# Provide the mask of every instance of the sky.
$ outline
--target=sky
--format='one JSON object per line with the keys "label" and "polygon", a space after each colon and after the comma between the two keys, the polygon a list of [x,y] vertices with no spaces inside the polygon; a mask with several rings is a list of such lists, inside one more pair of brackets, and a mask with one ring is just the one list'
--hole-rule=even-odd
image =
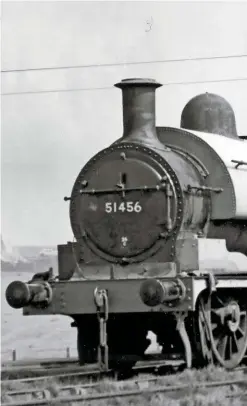
{"label": "sky", "polygon": [[[114,83],[129,77],[151,77],[164,84],[175,82],[187,82],[232,79],[247,77],[247,57],[212,60],[146,64],[2,73],[2,86],[1,111],[2,121],[1,134],[2,172],[1,225],[3,238],[13,245],[55,245],[65,243],[73,238],[69,218],[69,203],[63,201],[63,196],[69,196],[75,179],[80,170],[90,158],[122,135],[122,116],[121,91],[113,87]],[[81,1],[45,2],[19,2],[2,2],[2,51],[1,68],[5,70],[97,64],[108,64],[233,55],[247,55],[247,2],[241,2],[85,2]],[[164,86],[157,90],[156,113],[156,125],[179,127],[181,110],[189,99],[204,91],[216,93],[226,98],[235,110],[238,134],[247,135],[246,107],[247,103],[247,81],[237,81]],[[103,90],[75,91],[17,95],[4,95],[5,93],[32,92],[43,90],[94,88],[107,87]]]}

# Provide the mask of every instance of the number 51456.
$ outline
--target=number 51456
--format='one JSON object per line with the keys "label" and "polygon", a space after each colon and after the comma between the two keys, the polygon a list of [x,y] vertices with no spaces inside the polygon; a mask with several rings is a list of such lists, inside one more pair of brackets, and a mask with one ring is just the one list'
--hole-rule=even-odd
{"label": "number 51456", "polygon": [[106,202],[105,205],[105,211],[106,213],[119,212],[125,212],[125,211],[129,212],[133,212],[138,213],[142,211],[142,208],[139,202],[140,201],[135,202],[131,201],[126,201],[128,202],[122,202],[119,204],[115,202]]}

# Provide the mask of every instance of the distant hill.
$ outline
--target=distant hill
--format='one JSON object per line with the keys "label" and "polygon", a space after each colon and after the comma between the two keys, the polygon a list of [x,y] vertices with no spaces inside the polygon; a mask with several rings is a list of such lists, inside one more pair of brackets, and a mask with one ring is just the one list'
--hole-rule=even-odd
{"label": "distant hill", "polygon": [[57,271],[57,251],[56,247],[52,246],[24,246],[12,247],[9,243],[8,246],[1,235],[1,270],[10,272],[15,271],[19,272],[26,271],[35,272],[40,272],[47,271],[49,267],[53,267],[55,274]]}
{"label": "distant hill", "polygon": [[57,251],[57,247],[55,246],[19,246],[15,247],[22,256],[26,258],[30,258],[38,256],[43,252],[46,251],[46,252],[49,251],[52,253],[53,252],[56,256]]}

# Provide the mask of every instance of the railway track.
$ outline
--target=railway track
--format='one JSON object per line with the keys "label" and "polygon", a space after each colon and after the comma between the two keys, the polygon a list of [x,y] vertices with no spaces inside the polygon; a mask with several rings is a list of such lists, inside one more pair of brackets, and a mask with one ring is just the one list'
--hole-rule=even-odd
{"label": "railway track", "polygon": [[[76,359],[66,360],[62,359],[48,359],[44,360],[32,360],[28,364],[24,361],[16,361],[3,364],[4,376],[2,373],[2,406],[17,406],[61,404],[75,405],[85,402],[90,404],[91,401],[109,400],[115,398],[136,397],[144,394],[151,395],[163,393],[168,395],[177,392],[203,389],[221,387],[237,387],[238,391],[234,393],[234,396],[238,396],[247,400],[247,392],[242,389],[247,388],[247,367],[242,367],[237,369],[243,375],[238,379],[234,379],[197,383],[192,383],[192,386],[187,383],[179,385],[172,385],[171,382],[165,382],[165,377],[157,374],[157,372],[166,371],[168,367],[177,370],[183,365],[183,362],[158,360],[146,362],[138,362],[134,369],[134,373],[138,374],[138,378],[121,381],[117,381],[114,372],[110,370],[104,373],[100,372],[96,365],[84,367],[79,366]],[[26,375],[30,368],[34,371],[38,371],[44,375],[29,377],[25,376],[20,378],[12,379],[8,378],[13,372],[19,374],[22,370],[22,374]],[[145,377],[144,374],[148,372],[155,373],[156,375]],[[112,378],[113,380],[104,381],[103,377]],[[228,397],[232,397],[233,393],[229,393]],[[17,387],[24,385],[21,389]]]}
{"label": "railway track", "polygon": [[[2,374],[2,383],[14,386],[15,385],[23,384],[27,385],[38,384],[44,384],[48,381],[55,380],[65,385],[68,384],[76,384],[83,381],[89,380],[98,381],[105,377],[114,378],[116,382],[122,376],[112,370],[101,372],[96,364],[95,365],[83,367],[75,366],[72,371],[71,368],[58,368],[37,369],[33,372],[28,371],[28,367],[24,370],[13,371],[13,369],[9,372]],[[136,366],[133,367],[132,372],[132,376],[138,374],[151,373],[156,375],[159,374],[175,373],[184,368],[184,363],[181,362],[165,363],[163,361],[150,361],[148,362],[138,362]],[[13,374],[19,378],[11,379]],[[28,376],[33,373],[37,376]],[[39,371],[39,374],[36,372]]]}
{"label": "railway track", "polygon": [[[126,398],[147,395],[151,395],[163,393],[170,394],[173,392],[177,392],[193,390],[208,389],[220,387],[230,387],[237,386],[240,391],[234,393],[234,396],[242,397],[246,397],[247,393],[243,388],[247,388],[247,378],[224,381],[220,381],[197,383],[191,386],[187,384],[173,385],[156,385],[161,378],[157,378],[135,379],[127,382],[127,388],[120,390],[122,383],[121,381],[108,384],[108,389],[103,392],[99,393],[101,382],[97,383],[63,387],[58,387],[55,389],[48,388],[32,389],[20,391],[10,391],[5,393],[2,406],[7,406],[11,404],[11,406],[47,405],[58,404],[71,404],[75,405],[84,402],[88,402],[100,400],[109,400],[115,398]],[[25,396],[25,400],[20,400],[21,396]],[[18,396],[18,400],[15,401],[13,398]],[[229,394],[228,397],[233,397],[233,394]],[[27,400],[27,395],[30,398]]]}

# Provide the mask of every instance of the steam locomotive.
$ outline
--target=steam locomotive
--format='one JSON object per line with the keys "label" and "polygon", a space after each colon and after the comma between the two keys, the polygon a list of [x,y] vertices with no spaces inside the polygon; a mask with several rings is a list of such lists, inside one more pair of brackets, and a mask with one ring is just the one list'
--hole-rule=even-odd
{"label": "steam locomotive", "polygon": [[237,135],[234,112],[228,102],[218,95],[207,93],[196,96],[187,103],[182,112],[180,128],[155,127],[155,91],[162,85],[151,79],[126,79],[114,85],[122,90],[123,110],[123,136],[89,160],[76,179],[70,196],[64,199],[70,202],[70,219],[75,241],[58,246],[58,276],[54,277],[52,270],[35,276],[28,283],[13,281],[6,290],[6,301],[14,308],[23,308],[23,315],[45,315],[58,314],[70,316],[78,332],[78,356],[81,364],[99,362],[101,368],[119,368],[125,364],[131,367],[143,357],[150,343],[147,337],[148,330],[155,333],[164,357],[181,357],[188,367],[217,363],[226,368],[235,368],[245,357],[247,346],[247,139]]}

